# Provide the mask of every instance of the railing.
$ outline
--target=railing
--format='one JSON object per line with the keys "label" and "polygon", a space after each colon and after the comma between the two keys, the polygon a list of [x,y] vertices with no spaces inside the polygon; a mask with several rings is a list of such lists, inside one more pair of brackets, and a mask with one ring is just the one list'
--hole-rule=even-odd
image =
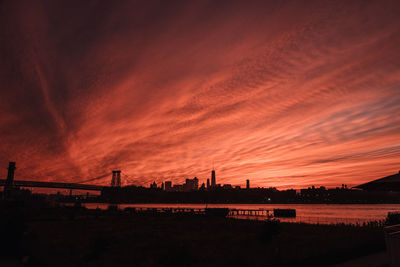
{"label": "railing", "polygon": [[386,245],[389,258],[389,263],[390,267],[400,267],[400,224],[396,225],[390,226],[384,228]]}
{"label": "railing", "polygon": [[334,225],[338,224],[353,225],[364,226],[362,225],[371,226],[384,225],[384,217],[380,220],[365,219],[357,218],[350,218],[328,217],[319,217],[301,216],[295,215],[297,216],[293,218],[289,218],[275,217],[273,215],[267,216],[252,216],[247,214],[245,215],[237,215],[231,216],[239,219],[243,219],[264,220],[274,218],[278,219],[282,222],[300,223],[313,224],[317,224]]}

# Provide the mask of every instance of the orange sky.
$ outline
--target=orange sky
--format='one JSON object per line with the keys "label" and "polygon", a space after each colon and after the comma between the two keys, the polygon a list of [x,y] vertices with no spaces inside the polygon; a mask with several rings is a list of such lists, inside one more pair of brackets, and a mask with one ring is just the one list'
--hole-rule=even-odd
{"label": "orange sky", "polygon": [[243,186],[248,178],[253,186],[298,188],[314,185],[336,186],[344,183],[351,186],[397,172],[400,168],[400,7],[398,1],[117,1],[48,1],[4,1],[0,10],[0,156],[1,176],[5,177],[8,161],[17,161],[16,178],[76,182],[103,176],[93,184],[110,184],[112,168],[122,169],[124,184],[147,185],[154,181],[172,180],[175,184],[197,175],[202,183],[208,177],[214,163],[217,174],[217,182]]}

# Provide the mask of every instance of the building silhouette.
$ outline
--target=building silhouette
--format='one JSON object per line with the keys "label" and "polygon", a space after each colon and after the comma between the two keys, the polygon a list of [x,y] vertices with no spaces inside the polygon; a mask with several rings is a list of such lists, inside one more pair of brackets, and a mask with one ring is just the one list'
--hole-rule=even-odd
{"label": "building silhouette", "polygon": [[215,170],[213,169],[211,173],[211,187],[214,188],[216,187],[216,179]]}
{"label": "building silhouette", "polygon": [[248,178],[246,181],[246,189],[250,189],[250,181]]}
{"label": "building silhouette", "polygon": [[201,190],[205,190],[206,188],[205,183],[203,182],[199,189]]}
{"label": "building silhouette", "polygon": [[198,181],[199,181],[197,177],[192,178],[194,179],[186,179],[186,182],[185,182],[183,190],[186,191],[193,191],[198,190]]}
{"label": "building silhouette", "polygon": [[223,189],[228,190],[233,189],[232,185],[230,184],[224,184],[222,187]]}
{"label": "building silhouette", "polygon": [[165,191],[171,191],[172,189],[172,182],[170,181],[165,181],[164,186]]}
{"label": "building silhouette", "polygon": [[172,187],[172,191],[179,192],[183,192],[184,190],[184,185],[180,184],[176,184]]}
{"label": "building silhouette", "polygon": [[153,189],[157,189],[157,185],[155,181],[151,184],[150,183],[150,188]]}
{"label": "building silhouette", "polygon": [[209,189],[210,189],[210,180],[211,179],[207,178],[207,183],[206,188]]}

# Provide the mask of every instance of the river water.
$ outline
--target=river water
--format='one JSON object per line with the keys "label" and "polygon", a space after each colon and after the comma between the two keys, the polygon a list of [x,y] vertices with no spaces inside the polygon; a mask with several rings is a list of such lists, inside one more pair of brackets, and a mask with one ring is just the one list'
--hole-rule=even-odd
{"label": "river water", "polygon": [[[357,223],[361,224],[365,222],[384,220],[389,212],[400,212],[400,204],[206,204],[152,204],[120,204],[118,208],[123,209],[127,207],[144,208],[220,208],[243,209],[296,209],[296,218],[280,218],[281,221],[302,222],[309,223],[332,224],[340,223],[353,224]],[[108,204],[100,203],[85,203],[84,206],[94,209],[97,208],[104,209],[108,208]],[[261,219],[266,219],[262,217],[241,216],[238,218]]]}

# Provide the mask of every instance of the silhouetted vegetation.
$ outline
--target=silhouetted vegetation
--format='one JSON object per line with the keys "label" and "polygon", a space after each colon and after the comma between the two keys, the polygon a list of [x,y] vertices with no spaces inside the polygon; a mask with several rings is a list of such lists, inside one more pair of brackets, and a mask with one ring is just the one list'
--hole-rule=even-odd
{"label": "silhouetted vegetation", "polygon": [[1,202],[1,209],[0,232],[1,239],[0,246],[0,258],[13,258],[21,256],[21,245],[26,225],[25,224],[25,216],[23,207],[21,203],[15,202],[7,203]]}
{"label": "silhouetted vegetation", "polygon": [[[18,241],[8,248],[15,254],[9,256],[19,260],[25,259],[27,265],[38,266],[201,266],[241,266],[245,265],[258,266],[300,266],[324,266],[383,250],[385,245],[381,224],[355,225],[316,225],[283,223],[276,220],[260,221],[240,220],[213,216],[159,213],[122,211],[115,208],[107,210],[88,210],[78,205],[70,207],[61,207],[45,205],[38,200],[38,205],[22,203],[17,203],[12,206],[2,205],[3,222],[14,222],[14,230],[9,232],[8,240]],[[2,225],[2,229],[7,229],[8,226]],[[12,210],[15,214],[6,212]]]}

